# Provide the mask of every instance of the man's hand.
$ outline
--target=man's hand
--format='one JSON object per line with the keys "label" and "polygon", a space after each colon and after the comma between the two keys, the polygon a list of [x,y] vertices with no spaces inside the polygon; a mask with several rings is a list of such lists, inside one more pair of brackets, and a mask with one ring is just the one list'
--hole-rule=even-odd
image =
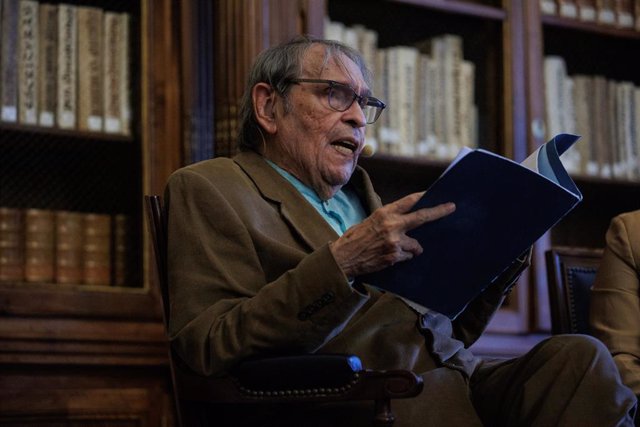
{"label": "man's hand", "polygon": [[396,263],[410,259],[422,253],[423,249],[416,240],[407,236],[407,232],[425,223],[439,219],[455,211],[455,204],[447,203],[430,208],[425,208],[409,212],[425,192],[414,193],[378,209],[370,216],[361,223],[348,229],[340,238],[331,244],[330,248],[339,266],[348,277],[355,277],[360,275],[377,271]]}

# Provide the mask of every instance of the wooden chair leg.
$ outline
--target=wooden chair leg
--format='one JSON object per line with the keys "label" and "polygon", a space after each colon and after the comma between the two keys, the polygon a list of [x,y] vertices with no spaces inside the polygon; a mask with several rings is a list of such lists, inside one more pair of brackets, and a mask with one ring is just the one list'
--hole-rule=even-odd
{"label": "wooden chair leg", "polygon": [[391,402],[389,398],[385,399],[380,399],[375,401],[375,410],[374,427],[392,427],[395,421],[395,417],[391,410]]}

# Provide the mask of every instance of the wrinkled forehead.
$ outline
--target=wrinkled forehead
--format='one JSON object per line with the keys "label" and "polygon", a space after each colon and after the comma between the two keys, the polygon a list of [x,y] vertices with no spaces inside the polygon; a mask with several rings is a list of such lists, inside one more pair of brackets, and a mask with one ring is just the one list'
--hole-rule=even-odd
{"label": "wrinkled forehead", "polygon": [[305,53],[302,62],[302,75],[315,78],[325,78],[348,83],[354,87],[368,88],[368,85],[363,75],[362,71],[356,63],[343,53],[336,49],[329,49],[325,46],[317,44],[310,47]]}

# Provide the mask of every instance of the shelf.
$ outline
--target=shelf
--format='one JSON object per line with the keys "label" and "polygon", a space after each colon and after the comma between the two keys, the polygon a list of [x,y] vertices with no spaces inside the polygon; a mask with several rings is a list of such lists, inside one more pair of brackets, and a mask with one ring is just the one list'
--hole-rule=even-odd
{"label": "shelf", "polygon": [[544,15],[542,18],[542,24],[551,27],[555,27],[602,35],[610,37],[630,39],[640,39],[640,32],[630,29],[624,29],[597,23],[580,21],[576,19],[550,15]]}
{"label": "shelf", "polygon": [[472,3],[464,1],[450,0],[389,0],[390,2],[417,6],[437,10],[448,13],[456,14],[502,21],[506,19],[507,15],[506,11],[500,8],[476,3]]}
{"label": "shelf", "polygon": [[48,138],[52,137],[61,139],[80,140],[104,141],[115,142],[132,142],[136,139],[130,135],[99,132],[95,132],[61,129],[53,127],[45,127],[6,123],[0,123],[0,133],[13,132],[17,134],[30,135],[34,137],[40,136]]}

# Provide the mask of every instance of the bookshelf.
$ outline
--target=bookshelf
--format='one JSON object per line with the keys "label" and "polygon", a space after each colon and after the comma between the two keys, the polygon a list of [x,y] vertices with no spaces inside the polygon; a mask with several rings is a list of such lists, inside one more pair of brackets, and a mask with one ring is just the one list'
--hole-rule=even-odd
{"label": "bookshelf", "polygon": [[[476,139],[473,144],[518,160],[524,159],[527,155],[525,86],[523,78],[524,57],[522,51],[523,37],[523,10],[520,2],[506,1],[380,1],[375,3],[375,12],[366,13],[373,8],[371,3],[353,0],[349,1],[327,1],[326,13],[331,22],[340,22],[347,28],[363,26],[376,32],[378,48],[384,50],[391,47],[424,45],[424,41],[450,34],[459,39],[463,47],[462,57],[473,64],[475,75],[473,89],[477,115]],[[360,163],[369,173],[384,202],[389,202],[410,192],[423,190],[443,172],[452,154],[441,159],[438,155],[392,154],[380,150],[374,157],[361,159]],[[519,285],[489,326],[489,331],[520,334],[529,331],[529,277],[523,277]],[[380,69],[375,69],[373,78],[380,77]],[[393,102],[384,114],[392,114]]]}
{"label": "bookshelf", "polygon": [[[55,235],[52,242],[90,241],[83,250],[107,240],[105,253],[109,258],[106,264],[84,262],[79,278],[63,278],[55,275],[63,252],[53,244],[54,276],[39,279],[23,276],[0,279],[0,421],[5,425],[45,424],[112,425],[115,420],[129,420],[122,425],[168,425],[173,421],[166,341],[161,318],[159,291],[156,284],[143,213],[143,194],[161,194],[168,175],[182,164],[179,48],[172,35],[177,16],[172,0],[138,0],[134,1],[74,0],[27,3],[37,11],[44,4],[59,8],[62,3],[77,11],[86,7],[104,16],[124,16],[118,38],[123,44],[109,49],[107,41],[98,53],[107,58],[111,52],[128,52],[109,68],[123,70],[125,76],[110,83],[103,78],[94,82],[93,90],[104,90],[102,125],[96,125],[96,110],[86,110],[94,126],[82,127],[78,110],[74,127],[60,123],[30,122],[20,118],[22,94],[18,93],[18,119],[0,121],[0,207],[20,212],[24,220],[35,210],[53,217],[53,231],[65,218],[82,216],[85,229],[68,224],[75,234]],[[85,225],[97,217],[110,223],[112,237]],[[79,105],[88,89],[79,90],[67,103]],[[116,233],[116,223],[124,217],[128,224],[125,235]],[[123,258],[118,258],[118,237],[126,240]],[[44,81],[58,84],[57,73],[49,70]],[[1,1],[2,10],[24,3],[12,0]],[[24,57],[16,57],[16,70],[25,69]],[[96,265],[100,265],[100,280],[93,280]],[[9,38],[1,37],[3,50],[8,50]],[[83,67],[101,70],[100,66],[83,63]],[[116,276],[122,265],[126,266],[124,275]],[[83,39],[69,45],[79,49]],[[18,70],[16,82],[25,81]],[[28,240],[26,230],[22,230],[22,241]],[[63,103],[57,95],[54,102]]]}
{"label": "bookshelf", "polygon": [[[594,20],[587,21],[579,16],[573,17],[561,15],[559,7],[555,13],[545,13],[538,2],[527,3],[524,12],[527,37],[525,41],[526,50],[527,88],[527,120],[530,124],[528,138],[530,146],[536,146],[545,140],[544,128],[545,118],[555,106],[545,101],[544,59],[550,56],[560,58],[565,62],[568,76],[584,75],[590,78],[598,76],[612,82],[628,81],[636,86],[640,85],[640,65],[632,59],[640,45],[640,33],[637,25],[640,2],[610,2],[618,6],[613,10],[615,17],[621,4],[627,3],[628,11],[637,23],[632,27],[622,27],[619,22],[598,22],[599,11],[596,7]],[[535,258],[537,262],[532,270],[536,277],[536,287],[532,296],[536,309],[533,319],[533,327],[548,331],[550,324],[547,307],[546,278],[544,274],[543,252],[551,246],[574,246],[600,248],[604,246],[604,237],[611,218],[619,213],[640,209],[640,180],[630,177],[589,175],[582,172],[574,174],[576,183],[583,193],[583,202],[548,234],[536,247]],[[590,144],[596,130],[583,127],[575,132],[586,135],[582,143]],[[609,150],[619,144],[618,138],[610,133],[605,140],[604,147]],[[611,123],[620,121],[620,114],[609,115],[613,109],[607,107],[600,115],[607,114],[606,121]],[[640,162],[636,159],[630,170],[640,172]],[[595,5],[597,2],[577,2],[579,12],[583,5]],[[560,0],[566,6],[576,2]],[[594,97],[594,91],[589,91],[587,99]],[[636,145],[640,142],[636,134],[635,139]]]}

